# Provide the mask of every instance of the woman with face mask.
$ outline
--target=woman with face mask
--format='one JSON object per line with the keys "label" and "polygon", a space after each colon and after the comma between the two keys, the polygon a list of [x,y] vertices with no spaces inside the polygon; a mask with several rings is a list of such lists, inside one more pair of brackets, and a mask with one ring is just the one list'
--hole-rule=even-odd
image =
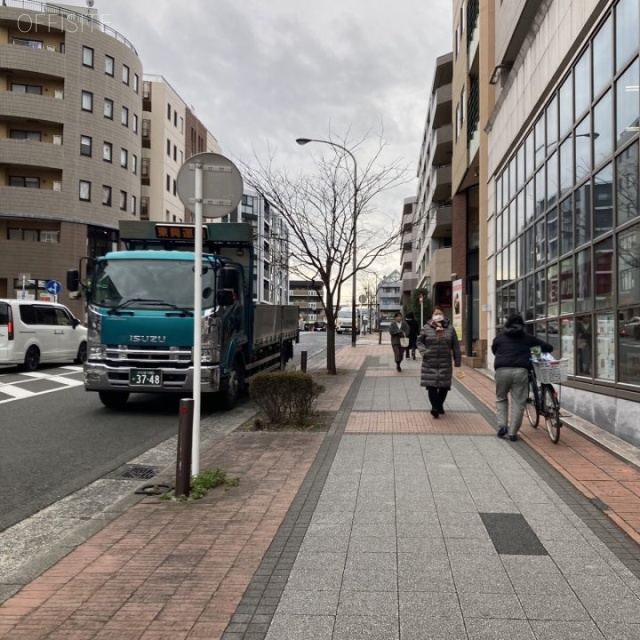
{"label": "woman with face mask", "polygon": [[457,367],[461,367],[461,352],[457,333],[444,314],[443,310],[439,307],[435,307],[430,320],[423,327],[417,340],[417,347],[422,357],[420,386],[426,387],[431,405],[431,413],[434,418],[438,418],[445,413],[443,405],[451,385],[453,363]]}

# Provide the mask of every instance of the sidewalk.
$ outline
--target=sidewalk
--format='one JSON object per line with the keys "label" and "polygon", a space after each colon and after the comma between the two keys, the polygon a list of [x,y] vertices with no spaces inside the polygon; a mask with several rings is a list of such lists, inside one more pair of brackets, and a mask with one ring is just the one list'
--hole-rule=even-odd
{"label": "sidewalk", "polygon": [[395,371],[390,344],[377,345],[377,338],[338,351],[339,376],[316,375],[327,388],[318,408],[338,412],[328,433],[232,432],[202,456],[201,467],[218,466],[241,479],[239,487],[216,490],[197,503],[169,503],[147,496],[0,606],[0,638],[12,640],[190,640],[397,639],[533,639],[640,638],[640,471],[570,429],[563,429],[559,445],[553,445],[544,431],[523,426],[519,443],[495,438],[492,380],[466,367],[464,380],[455,382],[446,404],[447,414],[433,420],[427,409],[426,392],[419,387],[419,361],[404,362],[402,374]]}

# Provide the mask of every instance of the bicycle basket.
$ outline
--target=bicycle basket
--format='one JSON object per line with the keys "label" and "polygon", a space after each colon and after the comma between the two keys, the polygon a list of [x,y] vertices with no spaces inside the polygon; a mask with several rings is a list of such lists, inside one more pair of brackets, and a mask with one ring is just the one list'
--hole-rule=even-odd
{"label": "bicycle basket", "polygon": [[538,381],[544,384],[549,384],[560,383],[568,379],[568,359],[564,358],[557,361],[546,361],[534,362],[533,364]]}

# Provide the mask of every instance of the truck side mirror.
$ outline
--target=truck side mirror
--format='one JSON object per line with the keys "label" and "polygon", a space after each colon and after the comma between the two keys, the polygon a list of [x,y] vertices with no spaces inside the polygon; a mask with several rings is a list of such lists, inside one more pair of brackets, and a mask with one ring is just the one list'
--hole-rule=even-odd
{"label": "truck side mirror", "polygon": [[217,302],[220,306],[231,306],[234,302],[234,298],[233,291],[229,289],[223,289],[218,291],[216,296]]}
{"label": "truck side mirror", "polygon": [[79,288],[79,271],[76,269],[72,270],[67,270],[67,288],[70,293],[78,292]]}

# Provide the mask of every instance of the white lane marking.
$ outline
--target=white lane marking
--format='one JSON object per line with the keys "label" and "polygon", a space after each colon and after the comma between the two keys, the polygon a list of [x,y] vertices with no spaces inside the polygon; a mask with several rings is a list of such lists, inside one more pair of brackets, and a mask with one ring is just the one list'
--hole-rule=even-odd
{"label": "white lane marking", "polygon": [[68,387],[72,387],[81,386],[84,384],[83,380],[79,380],[71,378],[60,376],[54,376],[49,379]]}
{"label": "white lane marking", "polygon": [[38,394],[16,386],[7,384],[1,387],[1,393],[2,393],[13,397],[9,399],[1,402],[7,402],[12,400],[24,398],[33,396]]}
{"label": "white lane marking", "polygon": [[[11,402],[18,400],[55,392],[75,387],[82,386],[84,383],[82,379],[79,380],[71,377],[66,377],[82,371],[82,367],[63,367],[70,370],[69,373],[56,374],[52,374],[44,372],[25,372],[20,374],[24,379],[10,383],[4,383],[0,382],[0,393],[7,395],[12,397],[6,399],[0,400],[0,404]],[[18,385],[27,385],[38,380],[50,380],[55,382],[62,386],[56,388],[37,392],[30,391]]]}

